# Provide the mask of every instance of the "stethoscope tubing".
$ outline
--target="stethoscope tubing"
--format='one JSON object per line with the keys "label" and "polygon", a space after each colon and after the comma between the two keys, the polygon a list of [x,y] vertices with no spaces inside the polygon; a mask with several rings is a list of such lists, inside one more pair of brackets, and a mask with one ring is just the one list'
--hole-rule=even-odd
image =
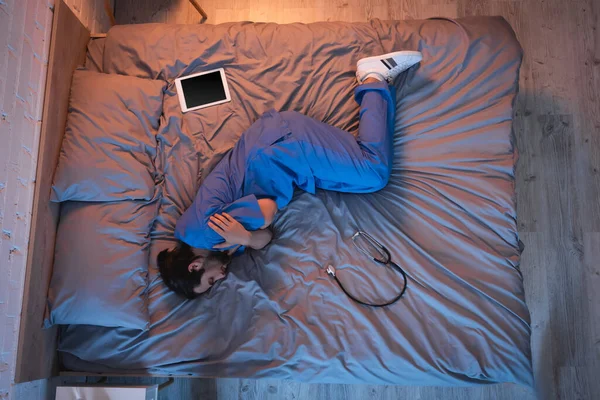
{"label": "stethoscope tubing", "polygon": [[[406,272],[399,266],[391,260],[391,255],[388,249],[366,232],[358,230],[352,237],[352,240],[355,247],[373,261],[377,263],[394,269],[401,274],[403,281],[403,286],[401,291],[397,296],[390,300],[382,303],[370,303],[362,301],[347,291],[346,289],[338,278],[335,269],[330,265],[327,269],[327,273],[332,276],[346,295],[355,302],[362,305],[376,308],[385,307],[393,304],[400,300],[406,291],[408,278]],[[364,249],[356,243],[356,238],[361,236],[363,236],[368,242],[385,256],[385,261],[375,258]]]}

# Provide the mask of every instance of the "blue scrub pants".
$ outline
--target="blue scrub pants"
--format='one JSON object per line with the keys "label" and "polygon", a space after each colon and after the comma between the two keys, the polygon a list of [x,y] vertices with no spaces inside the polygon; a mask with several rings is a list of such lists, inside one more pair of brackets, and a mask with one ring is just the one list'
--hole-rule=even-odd
{"label": "blue scrub pants", "polygon": [[[349,133],[296,112],[285,111],[280,114],[287,123],[293,135],[299,142],[310,145],[300,146],[315,179],[315,186],[321,189],[353,193],[366,193],[378,191],[387,185],[391,171],[393,159],[393,130],[395,106],[393,93],[384,81],[360,85],[355,91],[355,97],[360,106],[360,117],[358,138]],[[311,137],[304,142],[303,137]]]}

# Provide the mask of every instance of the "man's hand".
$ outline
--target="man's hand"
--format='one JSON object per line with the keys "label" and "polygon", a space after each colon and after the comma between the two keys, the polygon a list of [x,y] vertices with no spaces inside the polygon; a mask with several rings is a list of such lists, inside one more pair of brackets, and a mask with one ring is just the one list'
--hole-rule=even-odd
{"label": "man's hand", "polygon": [[225,243],[215,246],[215,248],[224,248],[236,245],[248,246],[252,236],[242,225],[227,213],[220,214],[215,214],[211,217],[207,225],[218,234],[225,239]]}

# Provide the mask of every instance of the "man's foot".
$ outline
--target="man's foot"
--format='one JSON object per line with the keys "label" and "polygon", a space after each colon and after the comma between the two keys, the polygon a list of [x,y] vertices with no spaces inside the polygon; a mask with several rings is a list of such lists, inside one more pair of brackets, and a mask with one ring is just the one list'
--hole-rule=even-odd
{"label": "man's foot", "polygon": [[364,80],[370,77],[391,83],[398,75],[422,60],[422,53],[417,51],[400,51],[379,56],[369,57],[361,59],[357,62],[357,70],[356,75],[359,83],[363,83]]}

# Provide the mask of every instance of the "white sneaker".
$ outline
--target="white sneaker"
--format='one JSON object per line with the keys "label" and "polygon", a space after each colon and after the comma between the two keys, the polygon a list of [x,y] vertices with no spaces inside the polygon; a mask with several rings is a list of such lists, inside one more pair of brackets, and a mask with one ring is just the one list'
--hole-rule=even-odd
{"label": "white sneaker", "polygon": [[356,76],[360,84],[369,77],[372,77],[382,81],[386,81],[390,83],[401,73],[422,60],[422,53],[418,51],[399,51],[378,56],[363,58],[357,62],[357,69]]}

